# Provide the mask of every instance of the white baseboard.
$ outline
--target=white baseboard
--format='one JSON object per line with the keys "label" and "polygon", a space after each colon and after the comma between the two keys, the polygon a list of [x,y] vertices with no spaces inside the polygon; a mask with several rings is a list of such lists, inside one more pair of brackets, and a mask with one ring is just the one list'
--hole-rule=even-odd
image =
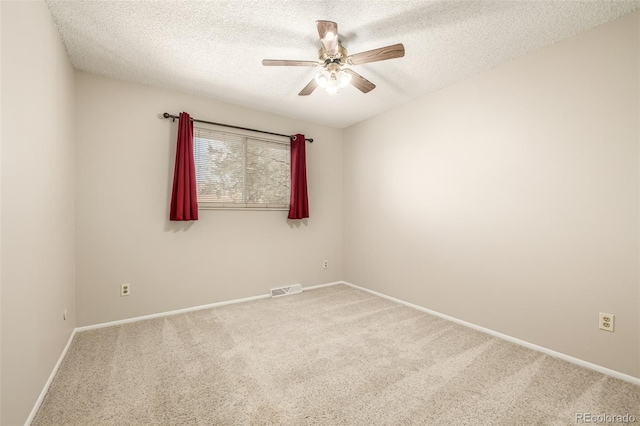
{"label": "white baseboard", "polygon": [[341,284],[345,284],[344,283],[343,281],[335,281],[337,282],[332,282],[323,284],[306,287],[303,287],[303,291],[313,290],[315,289],[332,286]]}
{"label": "white baseboard", "polygon": [[632,383],[636,385],[640,385],[640,378],[629,375],[595,364],[528,342],[484,327],[455,318],[421,306],[417,305],[362,287],[343,281],[342,283],[346,285],[386,299],[450,321],[476,330],[490,335],[528,348],[548,355],[601,373],[606,375]]}
{"label": "white baseboard", "polygon": [[[226,305],[247,302],[272,297],[268,294],[267,294],[219,302],[192,307],[146,315],[119,320],[85,326],[77,327],[74,331],[80,332],[130,323],[140,321],[191,312],[204,309],[208,309]],[[343,284],[343,281],[338,281],[306,287],[303,287],[303,291],[315,289],[339,284]]]}
{"label": "white baseboard", "polygon": [[243,298],[230,300],[192,307],[146,315],[119,320],[75,328],[77,332],[81,332],[91,330],[108,327],[157,318],[176,315],[211,308],[232,304],[252,301],[266,298],[270,298],[270,294],[265,294],[261,295]]}
{"label": "white baseboard", "polygon": [[74,329],[71,334],[66,345],[61,354],[42,390],[34,406],[25,423],[25,426],[29,426],[34,419],[43,401],[54,378],[61,364],[64,359],[74,337],[77,329]]}

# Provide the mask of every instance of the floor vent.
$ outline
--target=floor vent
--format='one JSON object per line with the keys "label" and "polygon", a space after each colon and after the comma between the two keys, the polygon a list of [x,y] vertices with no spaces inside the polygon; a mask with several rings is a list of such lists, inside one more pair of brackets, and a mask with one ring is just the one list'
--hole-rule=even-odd
{"label": "floor vent", "polygon": [[271,297],[278,297],[293,294],[300,293],[302,292],[302,288],[301,284],[297,284],[293,285],[284,287],[276,288],[270,290]]}

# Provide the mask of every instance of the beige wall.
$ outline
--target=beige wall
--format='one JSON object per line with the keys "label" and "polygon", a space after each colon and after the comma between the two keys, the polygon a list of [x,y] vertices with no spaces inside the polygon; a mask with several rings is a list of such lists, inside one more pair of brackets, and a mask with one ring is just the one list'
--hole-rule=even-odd
{"label": "beige wall", "polygon": [[[345,130],[345,280],[626,374],[640,377],[639,328],[639,87],[639,21],[637,12],[514,61]],[[599,311],[616,314],[616,333],[597,330]]]}
{"label": "beige wall", "polygon": [[[1,189],[2,203],[1,222],[2,344],[1,374],[2,390],[2,425],[24,424],[65,346],[75,324],[74,250],[74,72],[48,10],[43,2],[3,2],[2,8],[1,138],[2,161],[1,166]],[[69,319],[63,321],[63,310],[69,309]]]}
{"label": "beige wall", "polygon": [[[342,130],[303,122],[235,106],[213,100],[147,86],[127,83],[79,72],[76,77],[77,165],[77,292],[79,325],[87,325],[268,293],[269,288],[297,283],[307,286],[342,280]],[[169,222],[169,202],[174,162],[177,124],[158,117],[164,112],[176,113],[187,110],[192,117],[289,134],[304,133],[316,141],[307,145],[307,159],[311,217],[303,223],[287,222],[287,211],[200,211],[200,220],[192,224]],[[120,283],[131,283],[131,296],[120,297]],[[329,260],[330,268],[322,269],[323,259]]]}

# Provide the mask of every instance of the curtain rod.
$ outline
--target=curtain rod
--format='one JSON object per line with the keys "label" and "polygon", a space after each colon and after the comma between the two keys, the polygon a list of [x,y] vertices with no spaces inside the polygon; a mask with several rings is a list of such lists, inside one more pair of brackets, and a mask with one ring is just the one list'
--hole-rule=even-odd
{"label": "curtain rod", "polygon": [[[291,135],[287,135],[283,134],[264,131],[243,127],[225,124],[207,121],[191,118],[191,121],[209,124],[238,129],[245,130],[267,134],[284,137],[291,138]],[[165,112],[163,115],[164,118],[170,118],[174,121],[179,118],[179,116],[173,115]],[[306,138],[306,141],[313,142],[313,138]]]}

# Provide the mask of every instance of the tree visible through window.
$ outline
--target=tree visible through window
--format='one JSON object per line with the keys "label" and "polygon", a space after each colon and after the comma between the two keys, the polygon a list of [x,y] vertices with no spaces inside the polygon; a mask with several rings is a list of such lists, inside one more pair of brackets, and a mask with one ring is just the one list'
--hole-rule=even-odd
{"label": "tree visible through window", "polygon": [[194,132],[194,151],[198,200],[199,205],[204,208],[235,208],[288,209],[290,193],[290,146],[288,142],[284,143],[195,127]]}

